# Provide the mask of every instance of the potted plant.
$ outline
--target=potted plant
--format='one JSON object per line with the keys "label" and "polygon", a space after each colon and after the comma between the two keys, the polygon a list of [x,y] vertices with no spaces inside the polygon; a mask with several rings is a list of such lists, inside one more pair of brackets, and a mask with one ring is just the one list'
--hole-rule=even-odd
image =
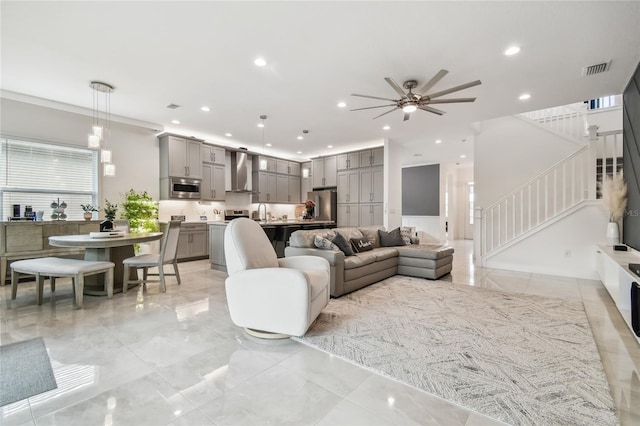
{"label": "potted plant", "polygon": [[128,219],[131,232],[133,233],[156,232],[158,229],[158,203],[151,198],[146,191],[138,192],[131,189],[124,195],[124,200],[122,204],[123,211],[123,216]]}
{"label": "potted plant", "polygon": [[109,231],[113,230],[113,220],[115,220],[117,210],[118,206],[112,203],[105,199],[105,206],[104,211],[105,217],[105,221],[100,223],[100,231]]}
{"label": "potted plant", "polygon": [[613,177],[605,176],[601,185],[602,198],[604,207],[608,210],[609,216],[609,222],[607,228],[607,244],[612,246],[620,243],[619,220],[623,217],[627,203],[627,186],[621,173]]}
{"label": "potted plant", "polygon": [[311,200],[307,200],[305,203],[306,214],[305,215],[305,219],[312,219],[314,216],[315,202]]}
{"label": "potted plant", "polygon": [[95,206],[91,204],[81,204],[81,207],[84,212],[84,219],[88,221],[89,220],[91,220],[93,216],[93,212],[98,212],[98,208]]}

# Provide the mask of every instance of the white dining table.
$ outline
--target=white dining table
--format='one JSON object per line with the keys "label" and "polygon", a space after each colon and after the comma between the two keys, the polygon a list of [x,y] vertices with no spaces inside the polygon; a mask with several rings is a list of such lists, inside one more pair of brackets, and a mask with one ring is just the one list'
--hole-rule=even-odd
{"label": "white dining table", "polygon": [[[114,293],[122,292],[124,267],[122,263],[124,259],[135,255],[134,245],[162,239],[163,233],[159,232],[152,233],[135,233],[100,238],[96,238],[89,234],[54,236],[49,236],[49,244],[58,247],[81,247],[85,249],[84,260],[112,261],[115,265],[114,274]],[[104,287],[104,277],[100,275],[86,277],[84,294],[91,295],[106,296],[106,291]],[[137,269],[130,269],[130,280],[137,280]]]}

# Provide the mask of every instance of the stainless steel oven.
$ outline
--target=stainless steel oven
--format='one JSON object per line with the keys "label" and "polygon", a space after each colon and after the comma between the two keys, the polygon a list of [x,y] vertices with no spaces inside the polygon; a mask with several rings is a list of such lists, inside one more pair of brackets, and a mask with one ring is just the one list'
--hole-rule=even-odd
{"label": "stainless steel oven", "polygon": [[201,180],[197,179],[178,178],[172,177],[170,180],[170,198],[179,199],[201,199]]}

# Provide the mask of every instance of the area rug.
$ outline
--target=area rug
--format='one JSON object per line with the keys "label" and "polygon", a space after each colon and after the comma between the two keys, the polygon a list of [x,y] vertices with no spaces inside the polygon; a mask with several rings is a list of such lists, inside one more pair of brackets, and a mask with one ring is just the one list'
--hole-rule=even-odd
{"label": "area rug", "polygon": [[57,385],[43,339],[37,338],[0,346],[0,407],[56,388]]}
{"label": "area rug", "polygon": [[400,381],[493,418],[515,425],[586,424],[611,425],[617,424],[614,405],[595,343],[581,302],[527,295],[513,294],[436,281],[396,276],[331,301],[305,336],[296,340],[346,359]]}

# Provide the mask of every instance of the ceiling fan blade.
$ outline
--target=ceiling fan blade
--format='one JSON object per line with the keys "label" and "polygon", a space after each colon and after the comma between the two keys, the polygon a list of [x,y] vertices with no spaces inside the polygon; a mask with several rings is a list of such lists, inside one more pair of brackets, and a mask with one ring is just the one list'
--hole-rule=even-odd
{"label": "ceiling fan blade", "polygon": [[448,71],[443,69],[441,69],[434,77],[422,86],[418,92],[418,93],[423,94],[427,92],[430,89],[448,73]]}
{"label": "ceiling fan blade", "polygon": [[411,113],[409,113],[405,112],[404,114],[403,121],[408,121],[410,119]]}
{"label": "ceiling fan blade", "polygon": [[439,115],[443,115],[445,112],[441,110],[433,108],[426,106],[419,106],[418,109],[429,112]]}
{"label": "ceiling fan blade", "polygon": [[428,103],[431,104],[453,103],[464,102],[473,102],[477,99],[475,98],[453,98],[449,99],[441,99],[429,100]]}
{"label": "ceiling fan blade", "polygon": [[400,108],[398,107],[395,108],[390,110],[373,118],[374,120],[378,118],[394,111]]}
{"label": "ceiling fan blade", "polygon": [[356,94],[351,94],[351,96],[355,96],[359,97],[375,99],[380,100],[382,100],[396,102],[396,100],[387,98],[378,97],[366,95]]}
{"label": "ceiling fan blade", "polygon": [[481,80],[477,80],[472,82],[471,82],[457,86],[444,90],[443,91],[428,95],[431,99],[445,95],[449,93],[455,92],[461,90],[481,84]]}
{"label": "ceiling fan blade", "polygon": [[401,86],[396,83],[393,79],[389,77],[385,77],[385,79],[389,85],[391,85],[394,90],[403,98],[407,97],[406,96],[406,94],[403,90]]}
{"label": "ceiling fan blade", "polygon": [[367,107],[360,108],[354,109],[349,110],[351,111],[355,111],[371,109],[378,108],[393,106],[396,106],[396,104],[388,104],[390,105],[386,105]]}

